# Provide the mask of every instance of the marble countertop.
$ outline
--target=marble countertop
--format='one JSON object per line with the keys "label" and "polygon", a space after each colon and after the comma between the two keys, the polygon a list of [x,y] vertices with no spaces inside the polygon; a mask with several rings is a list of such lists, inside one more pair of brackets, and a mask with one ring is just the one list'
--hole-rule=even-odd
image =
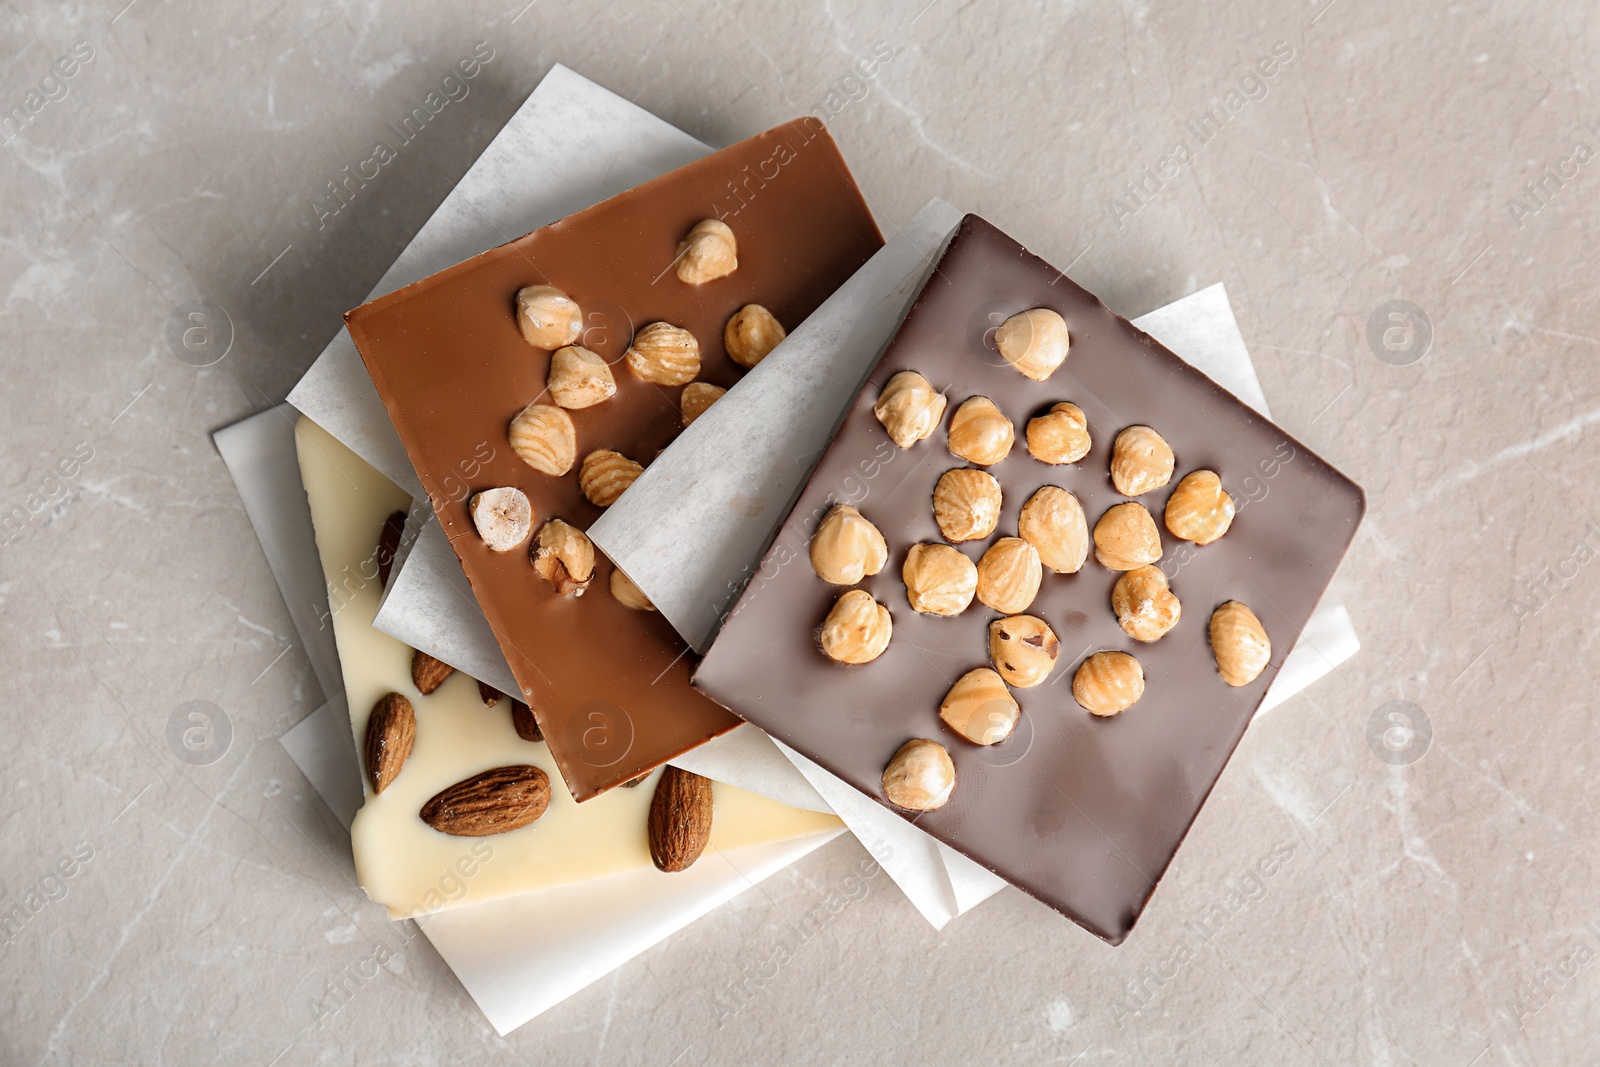
{"label": "marble countertop", "polygon": [[[0,645],[16,676],[0,716],[8,743],[0,805],[0,1063],[615,1063],[1502,1064],[1588,1064],[1600,1026],[1600,912],[1591,706],[1596,685],[1600,308],[1592,296],[1600,110],[1585,73],[1600,56],[1600,13],[1572,0],[1534,7],[1495,0],[1401,10],[1360,0],[1153,7],[1135,0],[763,4],[722,0],[589,4],[66,3],[21,0],[0,10],[0,329],[6,384],[0,392]],[[1129,942],[1113,950],[1011,889],[935,934],[851,838],[831,844],[504,1039],[496,1037],[412,924],[394,924],[355,887],[347,840],[276,741],[323,699],[209,432],[280,400],[503,122],[554,62],[563,62],[716,146],[809,111],[825,116],[887,230],[936,195],[989,217],[1129,316],[1225,281],[1277,420],[1367,488],[1370,513],[1336,582],[1366,646],[1358,657],[1251,728]],[[216,705],[221,759],[194,766],[171,741],[191,700]],[[214,363],[179,343],[197,300],[230,326]],[[482,67],[468,84],[443,78],[470,56]]]}

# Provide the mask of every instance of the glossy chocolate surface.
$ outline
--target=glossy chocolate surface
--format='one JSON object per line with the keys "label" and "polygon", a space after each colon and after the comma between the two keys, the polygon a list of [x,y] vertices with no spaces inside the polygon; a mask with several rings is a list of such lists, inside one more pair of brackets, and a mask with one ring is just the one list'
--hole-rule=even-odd
{"label": "glossy chocolate surface", "polygon": [[[731,728],[738,720],[688,685],[692,660],[684,643],[660,614],[626,609],[609,594],[610,562],[598,557],[595,578],[582,598],[561,597],[535,573],[526,548],[496,554],[481,543],[467,511],[472,492],[501,485],[522,488],[535,506],[535,528],[557,517],[585,530],[601,512],[581,495],[577,473],[585,454],[609,448],[646,464],[680,431],[679,387],[659,387],[633,375],[622,358],[634,331],[658,320],[689,329],[700,342],[702,381],[732,387],[743,372],[723,351],[724,322],[745,303],[761,303],[792,330],[882,245],[881,236],[830,136],[812,119],[770,130],[356,309],[346,322],[391,417],[573,795],[585,800]],[[520,287],[552,284],[576,300],[584,312],[582,343],[610,362],[619,392],[601,405],[569,413],[577,429],[577,463],[559,479],[536,471],[512,453],[506,431],[512,418],[531,401],[551,402],[544,388],[551,353],[531,347],[518,332],[513,301]],[[697,221],[722,217],[738,237],[738,271],[698,287],[682,283],[672,269],[679,242]]]}
{"label": "glossy chocolate surface", "polygon": [[[945,808],[920,815],[899,814],[1113,944],[1133,926],[1345,553],[1364,511],[1364,495],[1354,483],[986,221],[969,215],[958,229],[694,678],[696,686],[884,804],[881,772],[907,738],[928,737],[946,745],[957,767],[957,788]],[[1090,526],[1122,498],[1109,480],[1109,449],[1119,429],[1146,422],[1166,437],[1178,460],[1170,483],[1141,497],[1162,531],[1164,569],[1184,609],[1178,626],[1153,645],[1124,634],[1109,605],[1116,574],[1090,559],[1075,576],[1047,573],[1029,612],[1049,623],[1061,640],[1061,657],[1044,685],[1012,691],[1023,711],[1015,732],[1002,744],[983,749],[950,732],[937,716],[948,687],[967,670],[988,665],[987,627],[999,614],[977,601],[953,619],[916,614],[908,604],[900,569],[913,544],[943,542],[930,505],[934,484],[946,470],[967,465],[946,450],[950,414],[975,394],[990,397],[1016,426],[1016,445],[991,471],[1004,487],[1000,523],[991,537],[956,546],[974,561],[999,537],[1015,536],[1020,508],[1041,485],[1059,485],[1078,496]],[[851,502],[886,535],[890,562],[861,584],[893,614],[893,639],[879,660],[852,668],[823,657],[816,631],[842,588],[823,583],[808,564],[809,535],[830,505]],[[1183,474],[1201,467],[1217,471],[1240,507],[1229,533],[1198,549],[1169,535],[1161,521],[1163,505]],[[1054,308],[1069,324],[1070,356],[1046,383],[1034,383],[1009,366],[993,347],[992,330],[1012,314],[1034,307]],[[1212,609],[1229,598],[1251,605],[1272,639],[1272,662],[1254,682],[1236,690],[1220,681],[1206,628]],[[944,424],[930,438],[906,450],[897,449],[871,411],[882,386],[899,370],[918,370],[949,398]],[[1072,675],[1088,654],[1112,648],[1135,654],[1145,671],[1146,691],[1138,703],[1115,718],[1094,718],[1072,698]],[[1094,447],[1080,463],[1052,467],[1033,459],[1024,448],[1026,421],[1067,399],[1087,414]]]}

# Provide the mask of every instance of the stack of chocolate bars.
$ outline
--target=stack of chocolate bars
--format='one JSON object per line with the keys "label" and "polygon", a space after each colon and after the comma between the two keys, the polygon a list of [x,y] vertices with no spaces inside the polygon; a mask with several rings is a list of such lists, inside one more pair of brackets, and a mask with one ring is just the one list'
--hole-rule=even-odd
{"label": "stack of chocolate bars", "polygon": [[[517,141],[581,100],[588,124],[569,147],[658,121],[558,67],[434,219],[295,392],[294,442],[326,592],[362,797],[350,831],[360,885],[395,918],[417,917],[502,1031],[605,972],[591,966],[558,990],[531,991],[480,946],[455,956],[445,942],[473,922],[514,940],[517,901],[632,886],[584,929],[612,966],[738,891],[715,872],[746,854],[767,874],[850,826],[889,864],[882,837],[909,843],[890,872],[918,899],[918,863],[943,873],[952,914],[1010,883],[1113,945],[1126,938],[1270,687],[1307,684],[1291,653],[1310,624],[1320,660],[1343,658],[1342,611],[1322,598],[1363,514],[1362,490],[1267,419],[1250,370],[1220,385],[988,221],[936,202],[888,243],[823,123],[807,116],[713,153],[665,129],[618,174],[662,172],[585,208],[585,163],[556,162],[541,204],[562,209],[556,222],[492,205],[494,247],[462,236],[479,201],[518,201]],[[572,951],[544,932],[518,951]]]}

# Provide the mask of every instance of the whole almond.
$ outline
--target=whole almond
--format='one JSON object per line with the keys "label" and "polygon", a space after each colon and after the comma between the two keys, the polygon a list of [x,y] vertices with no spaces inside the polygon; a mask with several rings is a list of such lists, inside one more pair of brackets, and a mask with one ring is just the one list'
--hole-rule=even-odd
{"label": "whole almond", "polygon": [[412,749],[415,737],[416,723],[414,709],[409,700],[397,693],[389,692],[378,701],[369,716],[365,734],[364,761],[374,792],[380,795],[400,773]]}
{"label": "whole almond", "polygon": [[519,700],[513,699],[511,705],[511,716],[514,729],[522,740],[532,742],[543,742],[542,732],[529,705]]}
{"label": "whole almond", "polygon": [[648,818],[649,847],[655,866],[665,872],[681,871],[692,865],[705,849],[711,833],[713,810],[713,789],[710,779],[668,765],[657,784]]}
{"label": "whole almond", "polygon": [[496,835],[530,824],[544,814],[550,801],[549,779],[543,770],[528,764],[494,768],[452,785],[431,798],[420,810],[421,819],[435,829],[450,835],[479,837]]}
{"label": "whole almond", "polygon": [[430,695],[454,672],[455,668],[417,649],[413,655],[411,668],[413,681],[419,691],[424,695]]}

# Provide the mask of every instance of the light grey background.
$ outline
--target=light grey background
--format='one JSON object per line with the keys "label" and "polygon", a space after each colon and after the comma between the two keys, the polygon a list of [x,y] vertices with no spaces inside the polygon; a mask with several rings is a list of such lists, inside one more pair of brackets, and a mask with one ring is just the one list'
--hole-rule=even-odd
{"label": "light grey background", "polygon": [[[1600,313],[1592,293],[1600,105],[1585,82],[1600,52],[1600,17],[1586,4],[1232,3],[1155,7],[1133,2],[820,4],[704,2],[521,5],[20,3],[0,7],[0,124],[0,205],[0,427],[0,631],[9,683],[0,713],[8,748],[0,794],[0,913],[24,917],[0,929],[0,1063],[958,1063],[1585,1064],[1600,1026],[1600,930],[1590,709],[1596,685],[1595,423],[1600,421]],[[840,840],[502,1041],[494,1036],[410,924],[390,924],[354,887],[347,843],[274,739],[322,699],[208,431],[279,400],[549,65],[560,60],[716,146],[820,108],[888,227],[937,194],[987,215],[1128,315],[1224,280],[1278,420],[1366,486],[1372,508],[1339,583],[1366,646],[1359,658],[1251,729],[1130,941],[1113,951],[1011,890],[934,935],[882,875],[857,882],[863,850]],[[202,298],[226,311],[235,339],[220,362],[174,355],[166,337],[173,310]],[[483,71],[403,146],[392,128],[482,41],[494,51]],[[168,747],[205,723],[169,721],[189,701],[214,703],[233,728],[225,753]],[[329,188],[382,140],[398,151],[335,215]],[[1293,57],[1261,81],[1241,82],[1282,41]],[[883,43],[894,55],[867,80],[852,65]],[[1192,127],[1214,106],[1227,120],[1204,142]],[[1397,712],[1432,729],[1406,740]],[[1408,300],[1413,321],[1373,316]],[[794,925],[822,906],[808,940]]]}

